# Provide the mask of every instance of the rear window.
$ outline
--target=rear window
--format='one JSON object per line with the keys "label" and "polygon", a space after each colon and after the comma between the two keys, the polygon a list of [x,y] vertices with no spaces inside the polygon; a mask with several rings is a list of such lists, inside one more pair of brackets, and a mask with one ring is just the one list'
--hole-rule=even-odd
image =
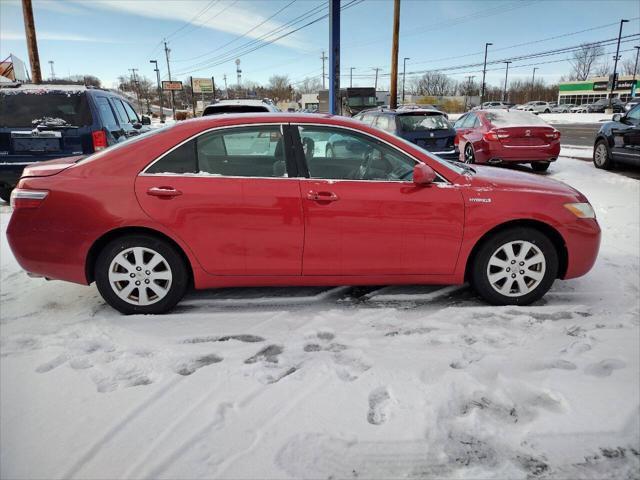
{"label": "rear window", "polygon": [[203,116],[219,114],[230,113],[250,113],[269,112],[269,108],[262,106],[240,105],[221,105],[219,106],[211,106],[204,109]]}
{"label": "rear window", "polygon": [[544,125],[548,125],[546,122],[536,115],[527,112],[519,111],[507,111],[498,110],[485,113],[487,120],[494,125],[498,127]]}
{"label": "rear window", "polygon": [[451,126],[447,119],[442,115],[414,114],[409,115],[402,115],[398,116],[401,130],[407,132],[437,130],[450,129]]}
{"label": "rear window", "polygon": [[44,124],[52,126],[88,126],[92,124],[92,118],[85,92],[72,93],[56,92],[12,93],[0,93],[0,127],[33,127],[39,124]]}

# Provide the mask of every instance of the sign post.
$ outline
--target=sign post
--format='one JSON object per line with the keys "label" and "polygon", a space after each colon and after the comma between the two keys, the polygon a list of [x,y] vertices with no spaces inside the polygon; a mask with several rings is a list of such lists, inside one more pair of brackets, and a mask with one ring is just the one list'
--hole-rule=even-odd
{"label": "sign post", "polygon": [[[192,78],[192,87],[194,95],[197,93],[201,94],[202,103],[204,109],[204,93],[214,93],[214,86],[213,77],[209,78]],[[194,117],[195,115],[195,106],[194,108]]]}

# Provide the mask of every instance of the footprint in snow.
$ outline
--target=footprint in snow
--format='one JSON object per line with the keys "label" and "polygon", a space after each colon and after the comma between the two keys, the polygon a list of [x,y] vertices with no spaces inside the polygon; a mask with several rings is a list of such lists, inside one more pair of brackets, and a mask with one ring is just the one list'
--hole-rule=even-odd
{"label": "footprint in snow", "polygon": [[614,359],[606,359],[599,362],[588,365],[585,369],[586,374],[598,377],[606,377],[612,374],[613,370],[624,368],[626,365],[626,363],[622,361]]}
{"label": "footprint in snow", "polygon": [[226,342],[232,340],[239,341],[245,343],[254,343],[261,342],[265,340],[264,338],[256,335],[246,334],[236,334],[238,335],[214,336],[205,336],[189,338],[183,340],[182,343],[189,344],[194,344],[214,342]]}
{"label": "footprint in snow", "polygon": [[221,362],[224,359],[214,354],[209,354],[184,361],[177,365],[175,372],[184,376],[188,376],[192,374],[199,369],[206,366]]}
{"label": "footprint in snow", "polygon": [[388,420],[390,413],[389,412],[392,400],[390,393],[385,387],[381,387],[374,390],[370,393],[368,401],[369,403],[369,408],[367,416],[367,421],[373,425],[382,425]]}
{"label": "footprint in snow", "polygon": [[277,345],[269,345],[251,357],[245,360],[244,364],[251,364],[259,362],[257,361],[262,361],[270,363],[278,363],[279,357],[285,349],[281,346]]}

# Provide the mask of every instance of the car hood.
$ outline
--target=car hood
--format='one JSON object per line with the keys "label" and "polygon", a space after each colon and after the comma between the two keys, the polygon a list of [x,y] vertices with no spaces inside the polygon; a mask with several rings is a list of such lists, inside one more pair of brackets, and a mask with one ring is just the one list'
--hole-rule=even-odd
{"label": "car hood", "polygon": [[472,186],[481,189],[494,189],[514,191],[547,193],[558,195],[564,195],[578,198],[582,201],[587,200],[582,194],[573,188],[559,181],[537,174],[525,172],[507,168],[487,166],[474,165],[475,174],[468,177]]}

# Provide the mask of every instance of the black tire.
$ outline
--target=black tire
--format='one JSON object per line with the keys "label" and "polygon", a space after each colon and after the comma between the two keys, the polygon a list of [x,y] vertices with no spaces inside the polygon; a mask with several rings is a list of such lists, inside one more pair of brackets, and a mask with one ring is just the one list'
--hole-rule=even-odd
{"label": "black tire", "polygon": [[543,112],[546,114],[551,113],[551,110],[549,109],[547,109]]}
{"label": "black tire", "polygon": [[[526,227],[516,227],[500,231],[490,237],[482,243],[474,257],[471,267],[470,281],[477,293],[488,302],[495,305],[528,305],[540,299],[551,287],[557,275],[559,262],[556,248],[548,237],[537,229]],[[488,270],[489,262],[494,254],[502,246],[515,241],[526,241],[534,245],[544,257],[545,263],[545,271],[540,281],[531,291],[520,296],[511,296],[500,293],[490,283]],[[517,281],[507,277],[504,283]]]}
{"label": "black tire", "polygon": [[10,202],[10,198],[13,188],[7,187],[3,187],[1,188],[0,189],[0,199],[1,199],[8,203]]}
{"label": "black tire", "polygon": [[[136,234],[137,235],[124,236],[116,239],[107,244],[98,255],[95,265],[95,278],[97,287],[104,300],[112,307],[124,314],[160,314],[171,310],[183,297],[189,284],[189,271],[182,256],[174,246],[164,240],[150,235]],[[125,251],[135,247],[140,247],[159,253],[164,259],[172,278],[167,292],[163,298],[149,305],[139,305],[123,300],[114,290],[109,279],[109,269],[116,256]]]}
{"label": "black tire", "polygon": [[532,162],[531,165],[532,169],[536,172],[543,172],[547,171],[550,165],[550,162]]}
{"label": "black tire", "polygon": [[475,154],[472,146],[469,142],[465,145],[464,152],[464,163],[470,164],[474,164],[475,162]]}
{"label": "black tire", "polygon": [[594,147],[593,158],[593,162],[595,167],[600,169],[609,170],[614,167],[614,163],[611,157],[611,154],[608,143],[605,139],[601,139],[596,142]]}

